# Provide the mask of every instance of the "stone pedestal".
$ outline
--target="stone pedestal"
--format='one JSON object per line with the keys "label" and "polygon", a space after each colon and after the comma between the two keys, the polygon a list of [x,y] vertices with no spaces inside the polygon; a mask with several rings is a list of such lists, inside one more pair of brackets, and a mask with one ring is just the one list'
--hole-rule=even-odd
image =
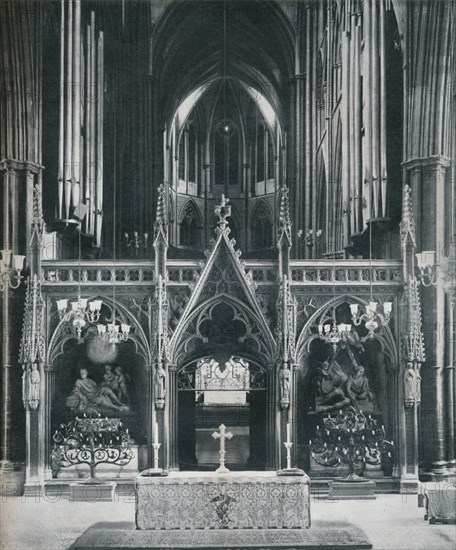
{"label": "stone pedestal", "polygon": [[376,498],[375,493],[376,483],[370,479],[365,481],[356,482],[342,481],[330,481],[328,485],[329,487],[329,493],[327,498],[331,500],[371,500]]}
{"label": "stone pedestal", "polygon": [[201,529],[293,529],[310,527],[310,504],[309,479],[307,475],[300,476],[280,477],[272,472],[232,472],[225,474],[190,472],[171,472],[168,478],[140,477],[136,478],[136,524],[138,529],[162,530]]}
{"label": "stone pedestal", "polygon": [[429,523],[456,523],[456,486],[449,483],[441,483],[439,484],[434,484],[436,488],[425,488],[426,512],[425,519],[429,519]]}
{"label": "stone pedestal", "polygon": [[99,502],[106,501],[110,502],[114,500],[114,493],[116,485],[114,482],[106,483],[73,483],[69,485],[69,498],[70,502]]}

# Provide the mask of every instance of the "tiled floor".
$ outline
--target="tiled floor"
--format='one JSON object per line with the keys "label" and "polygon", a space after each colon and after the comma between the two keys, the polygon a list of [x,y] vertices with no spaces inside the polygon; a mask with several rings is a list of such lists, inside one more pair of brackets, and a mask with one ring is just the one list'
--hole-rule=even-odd
{"label": "tiled floor", "polygon": [[[1,548],[5,550],[67,550],[78,536],[95,523],[106,522],[106,526],[128,529],[134,529],[135,506],[133,497],[120,497],[118,502],[104,502],[72,503],[67,500],[59,499],[42,498],[37,501],[33,498],[24,499],[20,497],[4,497],[0,510],[1,514]],[[423,519],[424,509],[417,507],[417,495],[378,495],[376,500],[366,501],[327,501],[312,495],[311,512],[313,526],[321,528],[325,525],[335,527],[344,525],[348,523],[360,526],[365,532],[376,550],[384,549],[399,550],[456,550],[456,525],[430,525]]]}

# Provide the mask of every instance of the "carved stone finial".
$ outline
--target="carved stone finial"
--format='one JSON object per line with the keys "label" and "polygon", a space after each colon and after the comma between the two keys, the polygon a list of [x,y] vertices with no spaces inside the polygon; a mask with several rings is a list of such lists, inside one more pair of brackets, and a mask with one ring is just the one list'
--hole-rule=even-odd
{"label": "carved stone finial", "polygon": [[227,218],[231,216],[231,207],[229,198],[222,194],[221,197],[220,205],[216,205],[214,210],[215,214],[219,219],[217,222],[221,229],[225,229],[226,225],[228,225]]}
{"label": "carved stone finial", "polygon": [[278,235],[277,242],[279,247],[280,247],[285,236],[287,240],[290,247],[292,243],[291,236],[291,223],[289,205],[288,187],[284,184],[280,186],[279,197],[279,201],[278,218],[277,227]]}
{"label": "carved stone finial", "polygon": [[403,190],[402,215],[402,219],[400,223],[400,227],[401,239],[403,245],[405,245],[408,237],[409,237],[414,247],[416,247],[415,226],[413,211],[413,207],[411,197],[411,190],[408,184],[405,184]]}
{"label": "carved stone finial", "polygon": [[156,212],[156,217],[154,225],[155,241],[156,243],[159,236],[162,235],[163,239],[167,242],[167,237],[168,217],[166,204],[165,189],[163,184],[161,184],[158,189],[158,196]]}

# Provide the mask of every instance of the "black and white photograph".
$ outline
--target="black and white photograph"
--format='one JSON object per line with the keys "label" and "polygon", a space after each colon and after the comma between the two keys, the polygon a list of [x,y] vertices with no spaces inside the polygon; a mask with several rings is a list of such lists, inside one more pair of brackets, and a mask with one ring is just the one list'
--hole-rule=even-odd
{"label": "black and white photograph", "polygon": [[0,545],[1,550],[456,550],[456,0],[0,0],[0,302],[1,306]]}

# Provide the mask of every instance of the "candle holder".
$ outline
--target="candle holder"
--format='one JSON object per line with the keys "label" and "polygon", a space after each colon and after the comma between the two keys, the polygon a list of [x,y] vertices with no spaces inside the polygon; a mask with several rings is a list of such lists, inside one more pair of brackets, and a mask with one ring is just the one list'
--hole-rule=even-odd
{"label": "candle holder", "polygon": [[11,250],[1,250],[0,271],[0,291],[3,292],[8,288],[14,290],[20,286],[21,282],[24,277],[21,274],[24,264],[25,256],[13,254]]}
{"label": "candle holder", "polygon": [[119,418],[101,418],[100,414],[95,417],[84,414],[83,418],[77,418],[67,424],[61,424],[53,436],[54,446],[51,456],[53,461],[59,466],[64,468],[79,464],[87,464],[90,468],[90,474],[87,483],[100,483],[95,476],[95,469],[98,464],[103,463],[114,464],[120,466],[125,466],[131,461],[134,455],[130,447],[130,435]]}
{"label": "candle holder", "polygon": [[380,465],[383,457],[391,458],[393,442],[386,440],[384,426],[378,427],[377,422],[370,414],[367,418],[362,412],[357,411],[352,407],[348,407],[345,412],[340,411],[331,417],[330,413],[323,421],[323,426],[317,426],[316,435],[313,441],[308,441],[312,458],[321,466],[332,467],[344,464],[348,466],[349,472],[348,476],[340,481],[366,481],[363,477],[366,465]]}
{"label": "candle holder", "polygon": [[140,234],[138,231],[133,231],[133,233],[126,232],[124,233],[125,245],[127,249],[131,251],[130,254],[132,256],[139,256],[139,250],[142,249],[146,250],[148,248],[149,240],[149,233],[145,232]]}
{"label": "candle holder", "polygon": [[291,424],[287,422],[287,439],[284,443],[286,450],[286,465],[287,463],[286,469],[284,469],[277,471],[277,475],[282,476],[302,476],[306,474],[302,469],[293,467],[291,465],[291,450],[293,446],[291,439]]}

